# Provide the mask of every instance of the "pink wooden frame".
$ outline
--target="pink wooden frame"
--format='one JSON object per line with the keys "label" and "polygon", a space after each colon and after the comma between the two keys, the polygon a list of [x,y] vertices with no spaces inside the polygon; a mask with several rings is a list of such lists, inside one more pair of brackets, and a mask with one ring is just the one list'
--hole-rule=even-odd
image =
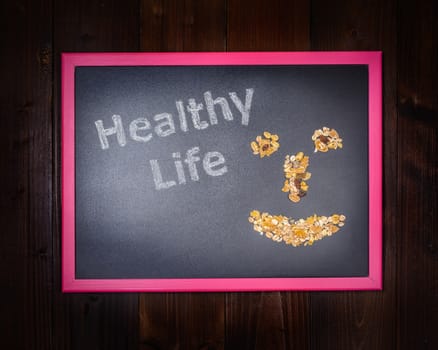
{"label": "pink wooden frame", "polygon": [[[62,53],[62,275],[62,291],[67,292],[175,292],[248,291],[305,290],[382,290],[382,119],[381,52],[260,52],[254,53],[243,53]],[[132,66],[177,65],[181,66],[200,65],[277,65],[275,64],[298,65],[328,65],[355,64],[368,65],[369,69],[369,243],[369,277],[323,278],[266,278],[170,279],[75,279],[75,150],[74,143],[75,117],[74,74],[76,66]]]}

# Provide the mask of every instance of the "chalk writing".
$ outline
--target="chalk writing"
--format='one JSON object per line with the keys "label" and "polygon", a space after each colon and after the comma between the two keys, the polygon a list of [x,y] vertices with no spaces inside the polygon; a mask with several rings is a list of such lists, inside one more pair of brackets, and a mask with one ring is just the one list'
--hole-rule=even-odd
{"label": "chalk writing", "polygon": [[[227,173],[228,169],[226,165],[224,156],[219,152],[213,151],[215,152],[207,152],[203,157],[202,163],[205,173],[210,176],[221,176]],[[156,190],[167,189],[176,185],[177,185],[177,181],[175,179],[174,174],[168,174],[164,179],[163,174],[161,169],[159,160],[151,158],[150,163]],[[191,181],[198,182],[200,178],[199,176],[197,164],[201,159],[198,155],[200,151],[200,147],[193,147],[186,151],[186,156],[183,162],[187,165]],[[179,152],[174,152],[172,156],[174,160],[175,167],[178,183],[182,185],[186,184],[186,180],[185,171],[181,160],[181,156]]]}
{"label": "chalk writing", "polygon": [[126,146],[126,140],[125,133],[123,128],[121,116],[119,115],[112,115],[112,119],[114,123],[114,127],[104,129],[102,120],[95,121],[95,124],[97,129],[99,140],[100,140],[102,149],[108,149],[109,145],[107,137],[111,135],[116,134],[117,140],[120,146]]}
{"label": "chalk writing", "polygon": [[[191,126],[194,130],[203,130],[211,126],[218,125],[221,118],[217,115],[221,113],[224,121],[231,122],[235,120],[228,100],[224,97],[218,97],[214,98],[210,90],[203,93],[204,103],[199,103],[193,98],[188,98],[186,107],[180,99],[175,102],[177,120],[176,124],[173,114],[165,112],[152,116],[153,124],[145,116],[132,120],[129,124],[129,136],[132,141],[143,143],[150,142],[156,134],[159,138],[164,138],[181,131],[185,134]],[[172,153],[175,168],[175,172],[171,174],[163,174],[159,159],[150,159],[149,161],[156,190],[169,189],[177,185],[185,185],[188,177],[193,182],[198,182],[200,178],[197,163],[201,161],[200,147],[192,147],[186,151],[185,158],[181,159],[181,153],[177,151]],[[118,145],[124,147],[127,142],[122,116],[114,114],[112,118],[113,125],[107,125],[105,128],[102,120],[95,121],[98,138],[102,150],[107,150],[111,147],[109,140],[113,134]],[[216,177],[224,175],[228,172],[224,155],[216,151],[208,151],[202,158],[202,168],[208,176]],[[229,97],[232,103],[241,115],[240,122],[242,126],[248,126],[250,119],[250,114],[254,89],[246,88],[244,103],[238,96],[236,92],[228,92]],[[189,173],[187,178],[185,167]]]}
{"label": "chalk writing", "polygon": [[[218,117],[215,110],[215,106],[219,106],[224,120],[233,122],[234,118],[230,106],[226,98],[222,97],[213,98],[210,91],[205,91],[204,98],[206,109],[205,113],[203,103],[197,103],[194,98],[189,98],[186,109],[190,114],[193,128],[197,130],[203,130],[212,125],[218,125]],[[113,125],[105,128],[102,120],[95,121],[95,124],[102,151],[109,149],[110,145],[108,140],[109,136],[116,135],[116,139],[119,146],[125,146],[127,141],[121,115],[112,115]],[[154,115],[152,119],[156,123],[153,128],[154,133],[160,137],[166,137],[177,132],[174,117],[171,113],[162,113]],[[134,120],[129,124],[129,136],[134,141],[144,143],[150,141],[153,137],[153,133],[138,133],[147,130],[151,130],[152,125],[146,117],[142,117]],[[231,100],[241,115],[241,124],[245,126],[249,125],[251,107],[254,88],[247,88],[245,96],[245,103],[238,97],[236,92],[230,92],[229,95]],[[186,133],[189,129],[189,126],[184,106],[182,101],[178,100],[175,103],[179,124],[179,130]]]}

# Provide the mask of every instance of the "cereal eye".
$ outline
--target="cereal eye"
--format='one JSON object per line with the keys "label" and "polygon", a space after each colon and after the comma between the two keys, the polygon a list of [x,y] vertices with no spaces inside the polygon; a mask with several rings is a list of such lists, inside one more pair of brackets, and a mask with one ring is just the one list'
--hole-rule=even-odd
{"label": "cereal eye", "polygon": [[343,147],[342,140],[339,136],[338,132],[334,129],[331,129],[327,127],[323,127],[322,129],[315,130],[312,136],[312,140],[314,141],[315,148],[315,152],[328,152],[329,148],[335,150]]}
{"label": "cereal eye", "polygon": [[269,156],[275,152],[279,149],[280,145],[278,141],[279,139],[278,135],[266,131],[263,133],[263,137],[260,135],[257,136],[255,141],[252,141],[250,144],[253,154],[258,155],[262,158],[266,156]]}

